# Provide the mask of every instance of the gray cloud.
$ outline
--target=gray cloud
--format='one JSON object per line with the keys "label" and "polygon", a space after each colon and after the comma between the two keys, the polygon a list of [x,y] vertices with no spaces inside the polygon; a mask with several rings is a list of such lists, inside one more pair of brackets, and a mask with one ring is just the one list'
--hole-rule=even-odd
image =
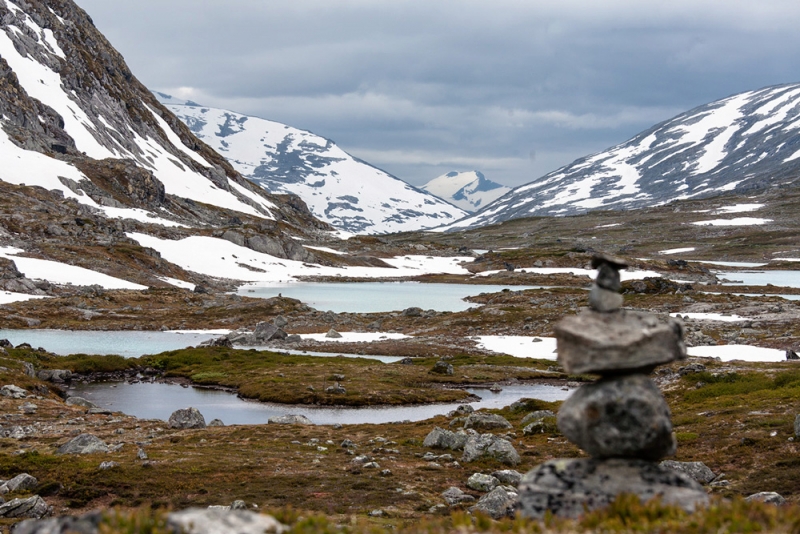
{"label": "gray cloud", "polygon": [[780,0],[655,0],[647,2],[628,0],[539,0],[535,1],[419,0],[304,0],[292,2],[253,0],[77,0],[126,58],[137,76],[150,87],[212,105],[280,121],[334,139],[342,148],[418,186],[445,171],[479,169],[491,179],[513,186],[528,182],[575,159],[621,142],[653,124],[694,106],[741,91],[799,80],[800,3]]}

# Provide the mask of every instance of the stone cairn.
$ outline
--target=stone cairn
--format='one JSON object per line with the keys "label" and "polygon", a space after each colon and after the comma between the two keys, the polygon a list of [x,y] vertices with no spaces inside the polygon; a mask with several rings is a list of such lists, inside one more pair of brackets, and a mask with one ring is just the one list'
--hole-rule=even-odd
{"label": "stone cairn", "polygon": [[658,366],[686,358],[682,326],[676,319],[622,309],[620,270],[628,267],[624,260],[606,255],[596,255],[591,264],[599,273],[589,295],[590,309],[564,319],[556,327],[558,360],[567,373],[574,374],[591,373],[601,375],[598,381],[581,387],[563,404],[558,414],[558,427],[564,436],[588,453],[592,458],[551,460],[526,473],[519,486],[521,514],[539,519],[548,511],[560,517],[577,517],[587,511],[607,506],[623,493],[635,494],[643,501],[659,496],[663,503],[677,505],[688,511],[708,502],[707,494],[699,484],[685,474],[659,466],[657,461],[675,453],[676,443],[672,430],[670,411],[660,391],[647,375]]}

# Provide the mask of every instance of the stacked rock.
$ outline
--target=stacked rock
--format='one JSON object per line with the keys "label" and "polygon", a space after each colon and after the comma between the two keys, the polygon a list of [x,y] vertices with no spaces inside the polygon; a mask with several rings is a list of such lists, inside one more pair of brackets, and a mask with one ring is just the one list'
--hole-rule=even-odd
{"label": "stacked rock", "polygon": [[659,389],[647,376],[655,367],[686,357],[682,325],[675,319],[622,309],[620,270],[627,267],[624,260],[606,255],[596,255],[591,263],[599,272],[589,296],[591,309],[564,319],[555,327],[559,362],[569,374],[593,373],[601,376],[598,381],[581,387],[562,406],[558,414],[558,427],[564,436],[587,452],[592,458],[549,461],[527,473],[519,486],[522,515],[539,518],[549,511],[558,516],[573,517],[611,503],[620,493],[634,493],[643,501],[658,496],[666,503],[675,504],[691,511],[708,500],[703,487],[686,475],[661,467],[655,462],[676,452],[676,442],[672,432],[670,411]]}

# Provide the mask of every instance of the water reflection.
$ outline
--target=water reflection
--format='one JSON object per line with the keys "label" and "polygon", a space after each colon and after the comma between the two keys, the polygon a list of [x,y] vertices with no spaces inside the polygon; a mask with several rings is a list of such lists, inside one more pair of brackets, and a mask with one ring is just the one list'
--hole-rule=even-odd
{"label": "water reflection", "polygon": [[[285,405],[244,400],[231,393],[158,383],[95,383],[76,385],[69,393],[88,399],[101,407],[146,419],[161,419],[166,421],[172,412],[180,408],[195,407],[203,414],[207,422],[216,418],[220,419],[226,424],[265,424],[270,417],[292,414],[304,415],[316,424],[328,425],[337,423],[348,424],[379,424],[406,420],[419,421],[450,412],[459,404],[443,404],[405,407],[370,407],[358,408]],[[482,400],[470,404],[475,408],[503,408],[524,397],[553,401],[566,399],[571,392],[556,386],[542,385],[505,385],[500,393],[493,393],[485,389],[468,389]]]}

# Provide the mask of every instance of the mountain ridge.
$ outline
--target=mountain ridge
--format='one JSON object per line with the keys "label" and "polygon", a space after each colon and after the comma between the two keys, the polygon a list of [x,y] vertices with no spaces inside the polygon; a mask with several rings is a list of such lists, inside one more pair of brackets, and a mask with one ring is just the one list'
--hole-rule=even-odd
{"label": "mountain ridge", "polygon": [[484,174],[478,171],[468,171],[464,172],[452,171],[431,180],[420,188],[459,207],[471,213],[490,203],[512,189],[487,179]]}

